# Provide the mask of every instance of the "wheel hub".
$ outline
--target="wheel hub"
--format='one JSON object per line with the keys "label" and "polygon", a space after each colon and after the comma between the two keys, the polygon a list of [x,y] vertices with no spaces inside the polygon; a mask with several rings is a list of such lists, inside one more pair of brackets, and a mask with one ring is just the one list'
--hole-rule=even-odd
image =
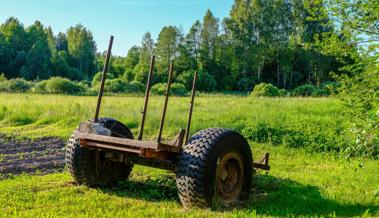
{"label": "wheel hub", "polygon": [[243,186],[244,180],[244,171],[243,167],[242,158],[240,154],[232,152],[233,153],[228,153],[222,156],[217,167],[216,174],[216,190],[219,197],[226,203],[238,200],[240,194]]}

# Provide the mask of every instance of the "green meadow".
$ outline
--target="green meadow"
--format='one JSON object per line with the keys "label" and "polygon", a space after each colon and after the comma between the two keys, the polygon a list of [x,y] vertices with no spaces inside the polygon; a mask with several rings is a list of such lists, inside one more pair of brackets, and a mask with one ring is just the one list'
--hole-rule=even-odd
{"label": "green meadow", "polygon": [[[339,100],[331,98],[258,98],[245,96],[213,94],[215,95],[201,95],[195,99],[195,105],[191,130],[192,135],[199,130],[210,127],[226,127],[239,131],[249,140],[253,153],[253,158],[257,160],[266,152],[270,152],[270,162],[271,168],[270,172],[258,171],[254,177],[250,200],[239,208],[224,211],[205,209],[183,209],[176,195],[175,178],[173,173],[140,166],[134,168],[130,180],[123,182],[112,188],[95,189],[73,185],[73,180],[67,172],[44,175],[31,175],[11,176],[0,181],[0,217],[168,217],[324,217],[379,217],[379,161],[366,158],[350,156],[344,151],[355,141],[350,131],[351,121],[344,113],[344,107]],[[92,118],[95,110],[96,97],[52,95],[0,94],[0,133],[20,139],[29,138],[35,139],[48,136],[58,137],[67,140],[80,121]],[[136,96],[106,96],[103,100],[101,116],[115,118],[125,123],[137,135],[144,97]],[[172,97],[169,101],[168,111],[164,131],[164,137],[167,141],[186,125],[190,99],[186,97]],[[149,105],[145,131],[146,139],[152,139],[157,135],[163,102],[163,97],[152,97]]]}

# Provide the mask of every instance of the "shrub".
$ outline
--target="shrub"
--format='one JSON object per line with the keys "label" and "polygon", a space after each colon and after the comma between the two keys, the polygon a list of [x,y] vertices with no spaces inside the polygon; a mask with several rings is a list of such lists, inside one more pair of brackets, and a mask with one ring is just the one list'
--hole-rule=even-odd
{"label": "shrub", "polygon": [[18,79],[12,79],[7,81],[8,85],[7,84],[8,92],[25,92],[31,89],[31,84],[27,81],[26,80],[17,78]]}
{"label": "shrub", "polygon": [[337,94],[338,91],[337,91],[340,86],[341,85],[337,82],[330,81],[326,81],[321,84],[321,89],[325,90],[328,96],[329,95],[333,95]]}
{"label": "shrub", "polygon": [[7,79],[4,74],[5,73],[0,73],[0,82],[8,81],[7,80]]}
{"label": "shrub", "polygon": [[151,92],[154,94],[160,95],[164,95],[166,90],[166,85],[167,87],[166,83],[158,83],[154,85],[153,85],[151,89]]}
{"label": "shrub", "polygon": [[85,88],[82,86],[65,78],[57,77],[53,77],[48,80],[46,80],[45,88],[47,93],[64,94],[75,94],[80,93],[85,91]]}
{"label": "shrub", "polygon": [[[124,81],[120,79],[107,79],[105,83],[104,90],[105,92],[118,93],[126,92],[128,84]],[[100,85],[99,83],[98,86]]]}
{"label": "shrub", "polygon": [[37,93],[45,93],[47,92],[46,89],[47,80],[45,80],[35,83],[32,89],[32,92]]}
{"label": "shrub", "polygon": [[[207,92],[216,90],[217,82],[214,77],[206,72],[200,71],[199,71],[198,75],[197,86],[197,90],[201,91],[205,91]],[[187,90],[191,90],[192,89],[192,85],[194,74],[195,73],[193,70],[189,70],[184,72],[178,76],[177,81],[182,84],[184,84],[184,85]]]}
{"label": "shrub", "polygon": [[186,96],[187,94],[187,90],[183,84],[179,83],[173,83],[171,86],[171,94],[177,96]]}
{"label": "shrub", "polygon": [[141,83],[137,81],[133,81],[131,82],[127,85],[126,93],[127,92],[135,92],[133,93],[143,92],[144,90],[144,85]]}
{"label": "shrub", "polygon": [[8,91],[8,81],[6,77],[5,77],[3,73],[1,74],[0,75],[0,91],[5,92],[3,91]]}
{"label": "shrub", "polygon": [[261,83],[255,86],[253,91],[251,94],[252,96],[261,97],[261,96],[266,97],[275,97],[280,95],[279,93],[279,89],[275,86],[269,83]]}
{"label": "shrub", "polygon": [[278,93],[279,95],[279,96],[283,97],[288,96],[289,93],[288,92],[286,89],[280,89]]}
{"label": "shrub", "polygon": [[[141,83],[137,81],[133,81],[129,83],[128,83],[123,80],[119,78],[115,79],[110,79],[106,80],[104,87],[104,92],[113,93],[135,93],[142,92],[144,91],[144,87]],[[96,83],[87,93],[90,95],[94,95],[99,92],[98,91],[100,87],[100,83]]]}
{"label": "shrub", "polygon": [[298,96],[307,97],[311,96],[314,97],[323,96],[327,96],[328,94],[326,90],[322,89],[319,88],[311,84],[306,84],[299,86],[294,89],[291,94],[293,96]]}
{"label": "shrub", "polygon": [[126,68],[122,77],[122,79],[128,82],[129,82],[133,80],[135,76],[132,69],[128,68],[127,69]]}
{"label": "shrub", "polygon": [[[177,83],[172,83],[171,86],[170,91],[170,95],[179,96],[183,96],[187,95],[187,90],[183,84]],[[159,95],[164,95],[166,91],[167,87],[167,83],[157,83],[151,88],[151,92],[154,94]]]}
{"label": "shrub", "polygon": [[[99,72],[95,74],[92,80],[92,86],[96,86],[101,80],[102,76],[102,72]],[[109,80],[114,79],[114,78],[113,74],[109,73],[107,73],[107,78],[106,78],[107,80],[105,81]]]}

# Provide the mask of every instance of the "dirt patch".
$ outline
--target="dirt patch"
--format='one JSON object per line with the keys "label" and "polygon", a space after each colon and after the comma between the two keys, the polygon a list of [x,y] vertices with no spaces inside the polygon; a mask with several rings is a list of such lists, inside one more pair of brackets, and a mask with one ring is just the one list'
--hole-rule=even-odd
{"label": "dirt patch", "polygon": [[64,153],[65,142],[59,138],[49,137],[36,140],[25,139],[19,140],[1,135],[0,136],[0,177],[6,177],[10,174],[16,175],[24,173],[31,174],[39,173],[40,174],[45,174],[64,171]]}

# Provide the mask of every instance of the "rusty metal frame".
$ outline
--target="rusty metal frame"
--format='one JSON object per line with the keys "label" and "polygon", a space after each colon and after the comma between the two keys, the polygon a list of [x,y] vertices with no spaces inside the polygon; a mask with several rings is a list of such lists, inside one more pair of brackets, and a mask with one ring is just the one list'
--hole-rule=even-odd
{"label": "rusty metal frame", "polygon": [[108,69],[110,59],[111,55],[111,52],[113,44],[114,37],[112,36],[111,35],[105,62],[103,70],[101,82],[98,97],[96,109],[94,119],[96,121],[98,120],[100,108],[104,90],[104,86]]}
{"label": "rusty metal frame", "polygon": [[146,87],[146,91],[145,95],[143,111],[140,113],[142,113],[142,117],[141,121],[139,134],[138,136],[138,140],[142,140],[143,136],[144,127],[147,110],[150,93],[152,80],[153,76],[155,62],[155,58],[154,54],[151,58],[149,73],[147,82]]}
{"label": "rusty metal frame", "polygon": [[[143,134],[149,99],[152,83],[155,61],[155,56],[152,56],[151,59],[149,73],[147,82],[141,121],[138,139],[133,139],[121,138],[104,135],[95,134],[85,129],[80,129],[75,133],[75,137],[79,139],[81,146],[93,149],[109,151],[112,155],[120,154],[122,161],[132,161],[139,164],[171,170],[175,170],[175,161],[179,152],[181,152],[183,143],[187,143],[189,137],[196,90],[196,85],[199,73],[195,72],[193,80],[190,105],[187,125],[187,129],[181,129],[175,138],[171,142],[165,143],[162,142],[162,136],[172,80],[174,65],[171,61],[169,68],[169,74],[162,114],[160,122],[159,133],[156,141],[143,141]],[[80,125],[83,126],[93,126],[93,124],[97,122],[104,90],[104,86],[111,56],[111,52],[114,38],[115,37],[111,36],[102,75],[101,83],[99,92],[94,120],[85,123],[89,125]],[[269,155],[267,152],[261,161],[252,164],[252,166],[257,169],[269,170],[270,166],[268,165],[269,159]]]}
{"label": "rusty metal frame", "polygon": [[253,163],[253,167],[257,169],[268,170],[270,170],[269,161],[269,153],[265,153],[265,154],[261,160],[255,163]]}

